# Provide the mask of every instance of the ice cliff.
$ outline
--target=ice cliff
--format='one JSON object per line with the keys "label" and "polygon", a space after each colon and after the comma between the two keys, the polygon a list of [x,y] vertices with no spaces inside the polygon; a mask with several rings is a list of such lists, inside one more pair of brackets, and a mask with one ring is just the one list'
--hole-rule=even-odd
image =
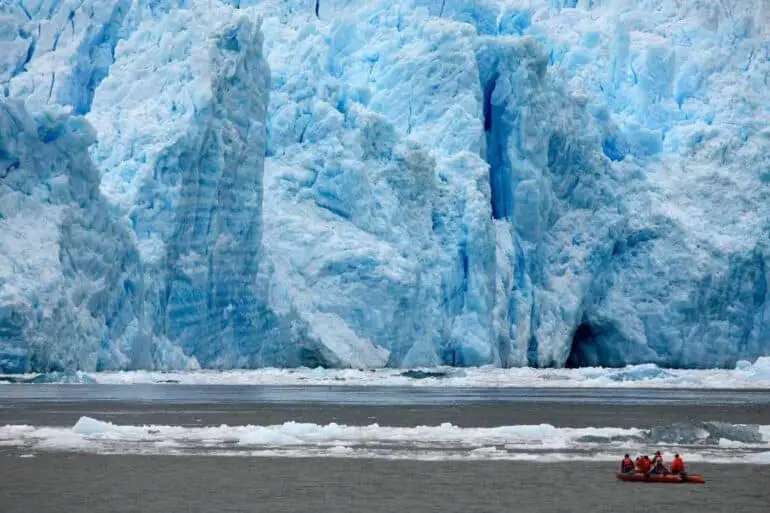
{"label": "ice cliff", "polygon": [[[27,70],[8,80],[8,95],[23,100],[29,112],[61,111],[62,125],[74,124],[90,136],[60,142],[41,120],[29,121],[31,134],[42,132],[36,145],[73,153],[74,158],[39,162],[56,181],[82,175],[97,211],[80,223],[97,233],[81,236],[63,248],[72,220],[48,214],[61,226],[45,236],[53,247],[40,247],[41,262],[27,271],[9,266],[2,278],[11,332],[21,341],[13,345],[19,368],[39,368],[41,346],[54,367],[108,368],[211,365],[230,366],[248,365],[238,355],[249,355],[258,339],[259,306],[255,290],[261,234],[262,182],[265,148],[265,122],[269,75],[262,53],[261,35],[255,23],[219,3],[194,3],[188,10],[135,2],[84,2],[51,5],[45,19],[19,23],[18,35],[40,34],[26,48]],[[60,324],[85,317],[104,332],[72,335],[47,318],[49,305],[36,299],[36,288],[49,288],[37,279],[36,267],[68,275],[73,264],[64,257],[91,260],[95,238],[104,248],[104,266],[87,269],[103,289],[93,298],[90,313],[65,304],[61,307],[69,317]],[[49,179],[16,157],[20,150],[32,156],[36,149],[19,148],[15,131],[3,132],[4,153],[12,161],[3,179],[3,188],[45,188]],[[111,333],[116,323],[130,322],[113,304],[133,300],[134,328],[151,339],[164,341],[172,350],[161,344],[140,352],[143,341],[126,340]],[[22,246],[11,231],[3,233],[3,256],[35,252],[34,240]],[[124,259],[135,267],[123,270],[126,280],[106,281],[114,271],[102,268]],[[35,235],[38,216],[13,213]],[[113,220],[126,231],[117,236],[100,226]],[[86,200],[75,197],[65,206],[87,208]],[[17,303],[33,303],[28,316],[20,312]],[[29,292],[14,293],[17,281],[28,284]],[[52,43],[43,44],[41,35],[51,32]],[[57,291],[51,291],[51,308],[57,306]],[[70,287],[80,288],[80,277],[74,276]],[[9,117],[8,127],[19,124]],[[88,112],[87,121],[76,115]]]}
{"label": "ice cliff", "polygon": [[770,9],[763,0],[680,1],[652,0],[414,0],[410,1],[282,0],[247,1],[25,0],[0,6],[0,77],[4,94],[0,136],[0,370],[289,366],[537,365],[544,366],[619,365],[644,362],[687,367],[727,366],[770,353],[770,317],[768,297],[770,136]]}
{"label": "ice cliff", "polygon": [[51,112],[33,119],[18,100],[2,100],[0,105],[0,242],[0,367],[6,372],[36,370],[65,370],[75,367],[86,368],[160,366],[188,366],[188,358],[166,339],[154,336],[142,300],[142,283],[135,280],[142,275],[142,265],[128,228],[110,216],[107,205],[100,195],[98,171],[89,158],[88,147],[96,141],[94,129],[81,117]]}
{"label": "ice cliff", "polygon": [[175,10],[165,16],[143,22],[130,37],[117,46],[110,72],[96,91],[88,118],[100,136],[92,154],[102,173],[102,192],[120,216],[130,219],[145,272],[154,331],[161,332],[202,363],[223,366],[244,366],[240,356],[249,354],[261,334],[255,325],[259,307],[255,289],[262,228],[262,182],[266,139],[265,120],[270,73],[261,54],[261,35],[248,18],[235,16],[230,8],[203,4],[201,8]]}

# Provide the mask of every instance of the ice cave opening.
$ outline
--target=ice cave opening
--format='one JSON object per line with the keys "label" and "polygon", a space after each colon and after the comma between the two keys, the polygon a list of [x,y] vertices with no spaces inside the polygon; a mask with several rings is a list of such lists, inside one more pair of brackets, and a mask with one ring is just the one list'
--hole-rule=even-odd
{"label": "ice cave opening", "polygon": [[603,365],[601,353],[598,343],[598,334],[593,326],[583,321],[577,328],[572,338],[569,355],[565,364],[566,368],[574,368],[589,367],[599,365]]}

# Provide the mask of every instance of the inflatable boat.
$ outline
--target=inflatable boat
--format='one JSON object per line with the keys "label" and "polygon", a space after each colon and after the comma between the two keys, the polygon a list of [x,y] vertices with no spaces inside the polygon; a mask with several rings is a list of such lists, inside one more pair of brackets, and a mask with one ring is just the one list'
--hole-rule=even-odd
{"label": "inflatable boat", "polygon": [[705,484],[705,479],[703,476],[696,474],[685,474],[679,475],[669,474],[665,475],[657,474],[645,474],[640,472],[630,473],[625,473],[619,472],[615,474],[619,480],[624,481],[638,482],[659,483],[682,484],[682,483],[701,484]]}

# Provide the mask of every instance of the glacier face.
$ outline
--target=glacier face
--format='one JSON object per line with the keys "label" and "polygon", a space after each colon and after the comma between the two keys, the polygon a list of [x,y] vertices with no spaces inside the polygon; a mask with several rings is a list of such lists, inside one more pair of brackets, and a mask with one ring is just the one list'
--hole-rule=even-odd
{"label": "glacier face", "polygon": [[135,280],[142,274],[142,265],[128,228],[110,216],[107,203],[100,197],[98,171],[89,158],[88,147],[96,141],[94,129],[81,117],[50,111],[39,117],[32,117],[18,100],[1,100],[0,105],[0,165],[3,171],[0,184],[0,337],[0,366],[5,372],[67,370],[74,368],[95,369],[155,366],[188,367],[188,358],[174,345],[147,329],[149,317],[144,313],[142,285]]}
{"label": "glacier face", "polygon": [[[2,276],[12,342],[7,370],[75,368],[94,369],[155,367],[248,366],[262,320],[255,284],[261,235],[262,180],[269,73],[261,52],[261,35],[255,24],[219,3],[198,2],[186,10],[142,2],[91,2],[49,5],[48,19],[19,22],[19,34],[38,34],[27,51],[25,71],[8,79],[6,91],[26,117],[26,132],[14,131],[17,117],[8,117],[2,155],[10,160],[2,186],[30,191],[27,209],[35,210],[51,200],[34,192],[78,176],[78,190],[87,187],[88,197],[74,197],[42,216],[51,225],[42,241],[23,241],[25,234],[10,231],[21,223],[34,223],[41,215],[18,215],[6,234],[3,254],[11,260]],[[40,267],[69,279],[56,290],[37,278]],[[33,267],[18,269],[19,261],[37,248],[44,257]],[[49,161],[35,162],[32,154],[51,145]],[[65,138],[72,123],[88,136]],[[61,118],[60,126],[46,126],[51,111]],[[50,31],[56,34],[53,44],[42,45],[41,38]],[[76,294],[71,306],[56,298]],[[88,213],[73,219],[69,212],[80,208]],[[137,69],[144,69],[148,80],[136,80]],[[42,291],[51,297],[46,303],[37,298]],[[36,166],[43,166],[52,177],[41,175]],[[17,6],[27,16],[31,11],[22,3]],[[34,140],[24,147],[15,141]],[[39,84],[49,84],[44,96]],[[87,112],[87,122],[77,115]]]}
{"label": "glacier face", "polygon": [[96,91],[88,118],[100,135],[91,155],[101,171],[101,191],[120,216],[130,220],[141,257],[154,331],[164,334],[204,365],[248,366],[248,356],[257,352],[260,301],[255,289],[262,228],[262,181],[266,140],[265,121],[270,74],[261,53],[262,44],[259,30],[245,17],[236,17],[230,8],[214,3],[198,8],[173,10],[158,19],[148,19],[117,46],[110,72]]}
{"label": "glacier face", "polygon": [[768,182],[770,178],[770,10],[762,0],[708,2],[651,0],[416,0],[399,2],[336,0],[145,1],[141,0],[26,0],[0,7],[0,79],[6,99],[0,144],[1,176],[0,295],[3,312],[0,370],[330,365],[359,367],[432,365],[573,366],[651,362],[684,367],[724,366],[768,353]]}

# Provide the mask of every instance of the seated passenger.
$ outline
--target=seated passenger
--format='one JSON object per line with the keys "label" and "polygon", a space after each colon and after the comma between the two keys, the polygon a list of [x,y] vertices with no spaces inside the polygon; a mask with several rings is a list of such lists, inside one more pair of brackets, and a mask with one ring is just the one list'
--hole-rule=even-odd
{"label": "seated passenger", "polygon": [[657,451],[652,461],[652,467],[650,471],[651,474],[656,474],[663,475],[668,474],[668,470],[665,466],[663,460],[662,455],[660,451]]}
{"label": "seated passenger", "polygon": [[630,473],[634,472],[634,464],[629,455],[630,454],[625,454],[623,461],[622,459],[621,468],[621,472],[626,473]]}
{"label": "seated passenger", "polygon": [[683,460],[679,454],[675,454],[675,456],[670,468],[670,472],[677,475],[685,473],[685,466]]}

